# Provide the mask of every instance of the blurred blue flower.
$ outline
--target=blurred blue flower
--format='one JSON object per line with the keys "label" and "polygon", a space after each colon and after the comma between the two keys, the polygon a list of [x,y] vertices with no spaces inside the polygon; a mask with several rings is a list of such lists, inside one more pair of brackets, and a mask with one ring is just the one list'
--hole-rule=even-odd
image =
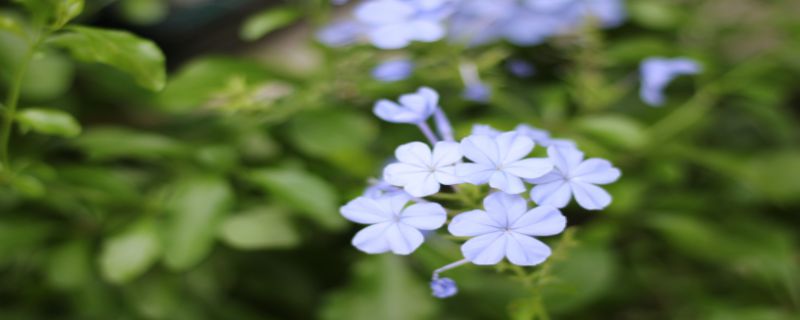
{"label": "blurred blue flower", "polygon": [[466,237],[473,237],[462,245],[461,250],[465,258],[477,265],[493,265],[498,263],[505,257],[513,264],[523,266],[530,266],[539,264],[546,260],[551,254],[550,248],[533,236],[549,236],[562,233],[566,226],[566,219],[559,210],[551,206],[541,206],[528,211],[527,201],[520,196],[507,194],[503,192],[495,192],[485,198],[483,202],[485,210],[475,210],[462,213],[454,217],[448,227],[449,232],[455,236]]}
{"label": "blurred blue flower", "polygon": [[383,180],[371,179],[370,184],[365,190],[363,196],[371,198],[380,198],[384,196],[399,194],[406,194],[402,189],[392,185],[387,182]]}
{"label": "blurred blue flower", "polygon": [[564,208],[573,196],[581,207],[590,210],[601,210],[610,204],[612,199],[608,192],[597,186],[611,183],[617,180],[621,174],[620,170],[616,168],[607,160],[594,158],[583,161],[584,155],[581,151],[571,147],[554,147],[548,147],[548,154],[555,167],[551,172],[539,178],[527,180],[531,183],[538,184],[530,191],[531,199],[540,205],[551,205],[558,208]]}
{"label": "blurred blue flower", "polygon": [[355,11],[355,19],[366,26],[366,34],[372,44],[381,49],[398,49],[409,45],[412,41],[433,42],[442,38],[446,32],[440,20],[447,16],[445,8],[451,1],[435,0],[376,0],[366,2],[358,6]]}
{"label": "blurred blue flower", "polygon": [[342,215],[349,220],[357,223],[370,225],[357,233],[351,243],[361,251],[372,254],[384,253],[390,251],[399,255],[408,255],[417,249],[424,241],[424,237],[420,230],[434,230],[440,228],[447,221],[447,214],[440,204],[428,202],[415,204],[405,207],[410,198],[403,193],[377,198],[360,197],[351,201],[340,209]]}
{"label": "blurred blue flower", "polygon": [[410,76],[414,68],[414,64],[411,60],[403,59],[401,60],[391,60],[383,62],[377,66],[372,71],[372,76],[379,81],[388,82],[393,82],[403,80]]}
{"label": "blurred blue flower", "polygon": [[434,194],[439,192],[441,184],[452,185],[463,182],[455,174],[455,163],[461,161],[462,155],[459,149],[459,144],[455,142],[442,141],[435,144],[432,152],[426,143],[418,142],[412,142],[399,146],[394,153],[399,162],[388,165],[384,170],[384,180],[393,185],[403,187],[406,192],[415,197],[422,197]]}
{"label": "blurred blue flower", "polygon": [[430,285],[433,296],[444,299],[456,295],[458,291],[455,281],[449,278],[439,278],[431,280]]}
{"label": "blurred blue flower", "polygon": [[696,61],[686,58],[667,59],[667,58],[654,57],[644,60],[641,64],[640,70],[641,78],[640,96],[643,101],[651,106],[662,106],[665,102],[664,90],[672,80],[681,75],[687,75],[696,74],[701,71],[701,67]]}
{"label": "blurred blue flower", "polygon": [[435,112],[438,107],[439,95],[433,90],[426,87],[422,87],[415,93],[401,95],[399,99],[400,104],[384,99],[377,102],[373,109],[374,114],[385,121],[396,123],[403,123],[418,124],[423,123]]}
{"label": "blurred blue flower", "polygon": [[467,85],[463,93],[463,97],[468,100],[476,102],[484,103],[488,102],[491,96],[491,89],[487,86],[481,82],[474,82]]}
{"label": "blurred blue flower", "polygon": [[502,132],[494,128],[489,125],[478,124],[474,124],[471,130],[471,135],[483,135],[488,136],[492,138],[494,138],[501,134]]}
{"label": "blurred blue flower", "polygon": [[520,59],[509,59],[506,64],[507,69],[514,75],[520,78],[529,78],[535,74],[535,67],[530,63],[524,60]]}
{"label": "blurred blue flower", "polygon": [[319,41],[331,47],[343,47],[355,43],[358,39],[362,31],[361,25],[352,21],[340,21],[326,26],[317,32],[316,36]]}
{"label": "blurred blue flower", "polygon": [[523,159],[534,149],[534,142],[528,137],[512,132],[506,132],[494,138],[484,135],[475,135],[465,138],[461,143],[461,151],[465,157],[474,162],[456,164],[456,174],[466,182],[477,185],[488,183],[493,188],[499,189],[510,194],[517,194],[525,191],[525,187],[521,179],[531,179],[540,177],[552,170],[553,166],[550,160],[542,158],[531,158]]}

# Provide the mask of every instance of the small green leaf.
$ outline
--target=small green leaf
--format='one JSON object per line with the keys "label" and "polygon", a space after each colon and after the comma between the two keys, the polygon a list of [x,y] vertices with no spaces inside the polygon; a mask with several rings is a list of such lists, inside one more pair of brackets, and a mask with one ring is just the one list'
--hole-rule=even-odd
{"label": "small green leaf", "polygon": [[50,255],[47,267],[47,278],[52,286],[61,289],[79,289],[93,278],[93,269],[91,263],[91,248],[87,240],[73,240],[55,248]]}
{"label": "small green leaf", "polygon": [[168,220],[165,229],[165,252],[164,259],[167,266],[171,269],[178,271],[186,270],[194,266],[207,256],[210,252],[221,223],[227,214],[233,199],[233,193],[226,180],[212,175],[186,178],[175,185],[174,192],[167,202]]}
{"label": "small green leaf", "polygon": [[278,200],[282,200],[287,205],[299,211],[328,229],[335,230],[346,226],[344,219],[339,216],[337,204],[338,200],[335,190],[329,183],[315,175],[296,169],[287,168],[285,169],[264,169],[252,171],[248,177],[252,182],[261,186]]}
{"label": "small green leaf", "polygon": [[158,160],[177,156],[186,152],[186,147],[179,142],[168,137],[156,134],[136,131],[128,129],[112,127],[100,127],[89,130],[73,142],[81,149],[88,154],[90,158],[97,160],[110,160],[122,158],[133,158],[151,160]]}
{"label": "small green leaf", "polygon": [[299,114],[292,121],[289,128],[290,137],[298,148],[312,156],[330,156],[335,153],[347,153],[362,149],[373,140],[377,133],[377,125],[372,121],[359,114],[336,109],[316,111]]}
{"label": "small green leaf", "polygon": [[123,0],[119,2],[119,8],[123,16],[130,22],[140,25],[153,25],[163,20],[169,14],[169,3],[165,0]]}
{"label": "small green leaf", "polygon": [[649,140],[647,133],[642,124],[632,118],[614,115],[606,115],[600,116],[588,117],[577,120],[576,125],[579,130],[584,133],[600,140],[610,146],[622,149],[636,149],[644,147]]}
{"label": "small green leaf", "polygon": [[127,282],[135,278],[143,273],[155,263],[161,251],[160,243],[156,227],[153,221],[145,218],[121,233],[113,236],[104,241],[102,251],[99,258],[99,263],[101,272],[104,278],[113,283],[122,284]]}
{"label": "small green leaf", "polygon": [[302,16],[299,11],[293,8],[287,7],[283,7],[281,8],[269,9],[248,18],[245,22],[240,30],[240,37],[244,40],[249,41],[253,41],[258,39],[273,31],[290,24]]}
{"label": "small green leaf", "polygon": [[166,76],[164,56],[160,49],[151,41],[144,39],[125,31],[107,30],[95,28],[73,26],[68,28],[69,32],[57,35],[50,40],[53,44],[66,48],[76,59],[87,62],[105,64],[127,73],[134,78],[139,85],[152,91],[159,91],[164,88]]}
{"label": "small green leaf", "polygon": [[229,245],[238,249],[245,250],[277,248],[287,248],[296,246],[299,242],[299,237],[287,214],[278,209],[268,208],[261,208],[246,212],[229,216],[222,225],[220,232],[220,238]]}
{"label": "small green leaf", "polygon": [[60,29],[64,26],[71,20],[78,16],[83,11],[84,5],[84,0],[58,0],[55,5],[55,9],[54,20],[51,26],[55,29]]}
{"label": "small green leaf", "polygon": [[23,22],[17,17],[6,12],[0,12],[0,31],[6,31],[14,34],[23,38],[27,38],[27,34],[23,26]]}
{"label": "small green leaf", "polygon": [[73,137],[78,136],[81,132],[81,126],[71,115],[63,111],[50,109],[29,108],[19,112],[15,117],[24,132],[30,130],[41,134],[54,135],[66,137]]}

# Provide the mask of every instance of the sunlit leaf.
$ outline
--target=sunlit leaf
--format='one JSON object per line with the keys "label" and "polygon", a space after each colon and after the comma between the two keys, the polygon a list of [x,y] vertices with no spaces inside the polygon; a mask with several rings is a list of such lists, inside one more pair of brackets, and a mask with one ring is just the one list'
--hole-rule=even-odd
{"label": "sunlit leaf", "polygon": [[296,9],[289,7],[284,7],[280,8],[274,8],[268,9],[249,18],[245,21],[240,30],[240,37],[244,40],[251,41],[256,40],[275,30],[290,24],[301,17],[301,12]]}
{"label": "sunlit leaf", "polygon": [[99,259],[100,270],[105,279],[113,283],[121,284],[129,281],[140,275],[156,262],[161,251],[161,247],[156,226],[153,220],[144,218],[128,228],[128,229],[105,240],[103,246]]}
{"label": "sunlit leaf", "polygon": [[68,32],[57,35],[50,40],[52,44],[66,48],[76,59],[87,62],[105,64],[127,73],[136,80],[139,85],[153,91],[159,91],[164,87],[166,78],[164,65],[165,61],[163,53],[152,41],[144,39],[125,31],[110,30],[88,27],[73,26],[68,28]]}
{"label": "sunlit leaf", "polygon": [[187,150],[181,143],[168,137],[155,134],[114,127],[99,127],[87,131],[74,142],[79,148],[85,152],[92,158],[98,160],[107,160],[123,158],[151,159],[155,160],[178,155],[185,153]]}
{"label": "sunlit leaf", "polygon": [[16,119],[23,131],[33,131],[41,134],[54,135],[66,137],[75,137],[81,133],[81,126],[71,115],[63,111],[52,109],[28,108],[17,113]]}
{"label": "sunlit leaf", "polygon": [[279,209],[269,208],[259,208],[227,217],[220,230],[220,236],[222,240],[231,246],[238,249],[247,250],[277,248],[287,248],[292,247],[298,244],[300,239],[295,228],[289,220],[287,213]]}

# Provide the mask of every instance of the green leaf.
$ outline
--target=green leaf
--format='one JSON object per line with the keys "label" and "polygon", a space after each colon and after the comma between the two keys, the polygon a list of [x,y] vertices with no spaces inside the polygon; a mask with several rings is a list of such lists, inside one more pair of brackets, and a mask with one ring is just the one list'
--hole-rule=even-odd
{"label": "green leaf", "polygon": [[14,34],[23,38],[26,38],[27,36],[23,23],[17,16],[13,15],[8,12],[0,12],[0,31],[6,31]]}
{"label": "green leaf", "polygon": [[629,150],[642,148],[646,145],[649,139],[645,129],[642,124],[632,118],[614,115],[603,115],[583,118],[576,121],[577,129],[586,134],[596,138],[608,145],[616,148]]}
{"label": "green leaf", "polygon": [[289,128],[290,137],[296,146],[310,155],[317,156],[328,156],[339,153],[347,153],[365,148],[366,145],[373,141],[378,131],[375,123],[362,115],[337,109],[335,110],[322,110],[299,114],[292,121]]}
{"label": "green leaf", "polygon": [[79,289],[93,278],[91,260],[91,249],[88,241],[82,240],[73,240],[55,248],[49,257],[47,268],[47,278],[51,285],[60,289]]}
{"label": "green leaf", "polygon": [[64,26],[71,20],[78,16],[83,11],[84,5],[84,0],[58,0],[55,4],[54,22],[52,24],[53,29],[60,29]]}
{"label": "green leaf", "polygon": [[58,110],[50,109],[28,108],[17,113],[16,119],[23,131],[31,130],[38,133],[50,135],[54,135],[66,137],[74,137],[79,135],[81,131],[81,127],[77,121],[68,113]]}
{"label": "green leaf", "polygon": [[800,151],[787,150],[778,152],[764,153],[752,158],[742,167],[744,180],[750,185],[755,192],[769,199],[785,203],[796,203],[800,202]]}
{"label": "green leaf", "polygon": [[147,218],[144,218],[124,231],[105,240],[99,258],[99,263],[101,272],[104,278],[112,283],[123,284],[135,278],[143,273],[155,263],[161,251],[160,243],[157,230],[153,221]]}
{"label": "green leaf", "polygon": [[542,289],[544,304],[550,312],[561,313],[578,309],[602,297],[614,283],[615,274],[618,266],[612,252],[605,247],[581,243],[565,253],[566,259],[553,261],[551,279]]}
{"label": "green leaf", "polygon": [[142,25],[153,25],[163,20],[169,14],[169,3],[165,0],[123,0],[119,2],[119,8],[122,14],[129,21],[135,24]]}
{"label": "green leaf", "polygon": [[249,41],[253,41],[258,39],[273,31],[290,24],[302,16],[300,11],[289,7],[284,7],[278,8],[269,9],[248,18],[242,26],[240,30],[240,37],[244,40]]}
{"label": "green leaf", "polygon": [[77,139],[74,142],[78,147],[88,154],[90,158],[97,160],[110,160],[124,158],[133,158],[149,160],[158,160],[166,158],[178,156],[186,152],[186,147],[179,142],[168,137],[156,134],[136,131],[128,129],[111,127],[99,127],[87,131]]}
{"label": "green leaf", "polygon": [[287,168],[283,169],[263,169],[250,172],[248,178],[254,183],[259,185],[278,200],[282,200],[287,205],[305,214],[311,219],[331,230],[340,229],[346,225],[345,220],[339,216],[337,195],[333,186],[319,177],[297,169]]}
{"label": "green leaf", "polygon": [[171,269],[178,271],[186,270],[196,265],[209,254],[213,246],[216,235],[222,222],[229,211],[229,207],[233,200],[233,193],[227,182],[220,177],[212,176],[197,176],[183,179],[175,185],[174,192],[167,201],[168,219],[165,229],[165,252],[164,259],[167,266]]}
{"label": "green leaf", "polygon": [[125,31],[108,30],[88,27],[73,26],[68,28],[69,32],[57,35],[50,40],[52,44],[66,48],[76,59],[87,62],[105,64],[127,73],[134,78],[139,85],[153,91],[159,91],[164,88],[166,76],[164,56],[160,49],[151,41],[144,39]]}
{"label": "green leaf", "polygon": [[288,248],[296,246],[300,240],[295,228],[291,223],[287,214],[279,209],[269,208],[259,208],[242,213],[229,216],[223,223],[219,234],[221,239],[229,245],[238,249],[247,250],[277,248]]}
{"label": "green leaf", "polygon": [[390,320],[421,319],[435,319],[434,315],[436,310],[434,302],[424,281],[414,275],[402,259],[392,255],[378,255],[374,256],[366,256],[355,266],[353,280],[349,287],[334,292],[328,296],[322,308],[320,318],[328,320],[346,319],[351,320],[371,320],[375,319]]}

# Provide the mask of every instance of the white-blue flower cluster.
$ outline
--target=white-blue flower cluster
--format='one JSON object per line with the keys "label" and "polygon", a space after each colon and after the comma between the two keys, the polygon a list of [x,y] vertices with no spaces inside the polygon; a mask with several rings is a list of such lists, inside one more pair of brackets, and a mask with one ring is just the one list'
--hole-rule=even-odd
{"label": "white-blue flower cluster", "polygon": [[417,0],[367,0],[356,6],[352,19],[335,23],[320,31],[318,39],[329,46],[343,46],[363,38],[379,49],[397,49],[405,47],[414,41],[433,42],[446,37],[454,41],[478,45],[504,40],[523,46],[535,45],[542,42],[548,37],[574,30],[590,19],[596,20],[601,27],[613,27],[621,24],[626,17],[623,0]]}
{"label": "white-blue flower cluster", "polygon": [[[438,274],[461,264],[492,265],[506,259],[511,263],[522,266],[532,266],[544,262],[551,254],[550,248],[535,237],[558,235],[566,228],[566,219],[560,211],[574,198],[579,205],[589,210],[599,210],[611,204],[611,196],[598,186],[614,182],[620,177],[620,171],[604,159],[586,159],[572,141],[551,138],[548,132],[525,125],[508,132],[500,132],[488,126],[475,126],[471,134],[460,141],[455,140],[450,123],[439,104],[439,95],[432,89],[424,87],[415,92],[401,96],[398,103],[383,99],[375,104],[374,113],[386,122],[416,124],[427,138],[428,143],[417,141],[401,145],[395,151],[396,161],[385,167],[382,180],[374,183],[364,195],[353,200],[341,208],[342,215],[353,222],[370,225],[355,235],[351,243],[361,251],[372,254],[390,252],[401,255],[409,255],[425,242],[423,232],[439,229],[448,222],[447,210],[441,205],[427,198],[441,192],[446,186],[455,191],[462,184],[489,185],[490,191],[483,201],[483,208],[457,214],[450,221],[447,229],[453,236],[469,238],[460,248],[465,259],[435,271],[431,284],[435,296],[448,297],[458,292],[454,282],[446,278],[439,279]],[[547,147],[547,157],[531,157],[531,153],[537,144]],[[436,134],[428,124],[431,117],[436,127]],[[529,209],[529,202],[536,204]]]}

